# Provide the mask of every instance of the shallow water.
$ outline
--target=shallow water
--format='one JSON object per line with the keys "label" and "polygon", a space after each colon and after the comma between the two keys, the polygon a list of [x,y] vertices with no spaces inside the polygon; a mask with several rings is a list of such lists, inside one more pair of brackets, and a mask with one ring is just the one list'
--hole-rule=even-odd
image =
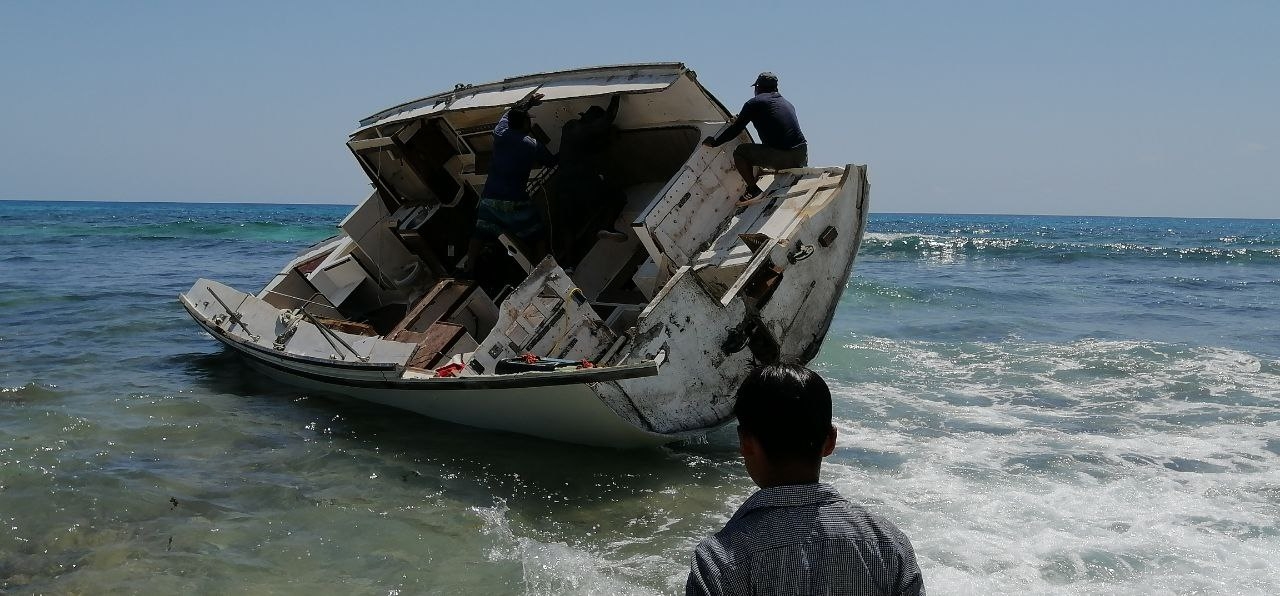
{"label": "shallow water", "polygon": [[[0,202],[0,465],[0,591],[59,593],[142,592],[651,594],[679,591],[693,543],[718,528],[754,488],[737,458],[734,431],[725,428],[696,443],[634,453],[599,450],[465,428],[353,402],[333,401],[261,380],[192,324],[175,300],[199,276],[257,289],[295,252],[333,233],[344,207],[316,206]],[[1280,584],[1280,260],[1280,221],[876,214],[817,367],[832,383],[840,440],[823,474],[845,494],[892,519],[913,539],[930,591],[937,594],[1036,593],[1277,593]]]}

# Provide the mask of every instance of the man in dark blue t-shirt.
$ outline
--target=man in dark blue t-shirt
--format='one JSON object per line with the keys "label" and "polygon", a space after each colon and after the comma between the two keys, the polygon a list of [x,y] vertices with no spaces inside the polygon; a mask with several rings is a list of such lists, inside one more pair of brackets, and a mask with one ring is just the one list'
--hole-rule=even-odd
{"label": "man in dark blue t-shirt", "polygon": [[760,194],[761,190],[756,184],[758,177],[754,169],[758,166],[779,169],[806,167],[808,163],[806,139],[800,129],[794,106],[778,92],[778,77],[770,72],[762,72],[753,85],[755,95],[745,103],[742,109],[731,125],[715,137],[707,137],[702,144],[712,147],[718,146],[738,136],[748,124],[753,122],[762,143],[744,143],[735,148],[734,155],[735,167],[747,184],[747,188],[740,202],[751,200]]}
{"label": "man in dark blue t-shirt", "polygon": [[478,205],[475,229],[461,267],[455,274],[466,277],[472,276],[483,242],[496,239],[502,233],[513,235],[535,250],[531,258],[540,259],[546,252],[546,242],[542,236],[543,226],[542,218],[526,187],[532,170],[537,166],[548,167],[556,165],[558,157],[530,135],[532,121],[528,111],[541,103],[542,93],[534,93],[518,102],[503,114],[493,130],[493,150],[486,182]]}

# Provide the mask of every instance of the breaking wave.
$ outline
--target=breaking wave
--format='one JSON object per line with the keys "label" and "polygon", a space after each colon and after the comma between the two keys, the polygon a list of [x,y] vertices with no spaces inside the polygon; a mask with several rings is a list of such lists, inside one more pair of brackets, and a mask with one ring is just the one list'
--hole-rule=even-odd
{"label": "breaking wave", "polygon": [[23,403],[55,399],[59,398],[63,393],[55,386],[31,381],[22,385],[11,387],[0,387],[0,402]]}
{"label": "breaking wave", "polygon": [[1272,243],[1227,239],[1219,245],[1204,245],[1180,247],[1152,244],[1117,242],[1098,243],[1046,240],[1030,238],[1007,238],[976,235],[958,235],[954,236],[904,233],[866,233],[859,254],[893,257],[900,256],[916,258],[956,259],[981,257],[1031,259],[1061,262],[1070,262],[1084,260],[1118,260],[1151,259],[1176,261],[1280,264],[1280,247]]}

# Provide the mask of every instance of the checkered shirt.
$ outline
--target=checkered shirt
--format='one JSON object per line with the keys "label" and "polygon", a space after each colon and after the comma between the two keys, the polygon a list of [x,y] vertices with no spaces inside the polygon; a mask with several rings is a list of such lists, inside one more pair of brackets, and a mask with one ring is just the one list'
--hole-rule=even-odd
{"label": "checkered shirt", "polygon": [[701,542],[695,550],[685,594],[758,594],[925,595],[923,581],[909,538],[890,522],[846,501],[830,484],[812,484],[771,487],[757,491],[737,511],[721,531]]}

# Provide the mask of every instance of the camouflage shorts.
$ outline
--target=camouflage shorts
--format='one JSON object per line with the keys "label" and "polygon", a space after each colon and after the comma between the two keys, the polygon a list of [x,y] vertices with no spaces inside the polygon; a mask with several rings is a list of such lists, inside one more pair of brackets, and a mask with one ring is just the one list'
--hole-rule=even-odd
{"label": "camouflage shorts", "polygon": [[513,235],[525,242],[533,242],[542,231],[543,227],[542,219],[534,202],[528,199],[516,200],[485,198],[480,199],[477,209],[477,217],[475,233],[480,238],[495,239],[502,233]]}

